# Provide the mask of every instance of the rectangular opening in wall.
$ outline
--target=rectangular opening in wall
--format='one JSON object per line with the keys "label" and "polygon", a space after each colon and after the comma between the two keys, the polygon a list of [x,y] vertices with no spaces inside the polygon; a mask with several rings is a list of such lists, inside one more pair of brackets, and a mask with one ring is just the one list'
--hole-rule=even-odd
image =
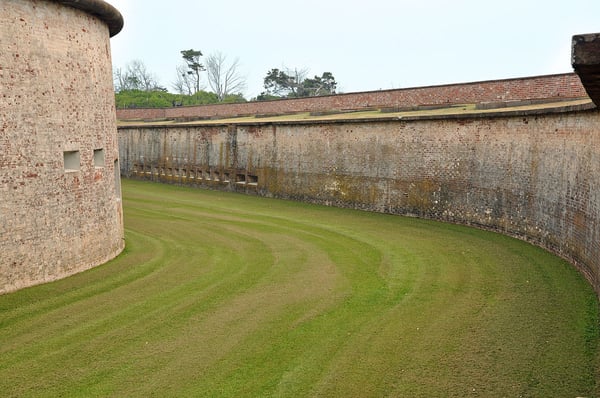
{"label": "rectangular opening in wall", "polygon": [[239,184],[245,184],[246,182],[246,178],[245,174],[237,174],[236,177],[236,183]]}
{"label": "rectangular opening in wall", "polygon": [[94,167],[99,168],[105,167],[105,156],[104,149],[96,149],[95,148],[93,157]]}
{"label": "rectangular opening in wall", "polygon": [[80,170],[80,152],[78,151],[64,151],[64,168],[66,172],[76,172]]}
{"label": "rectangular opening in wall", "polygon": [[248,174],[247,179],[248,177],[247,182],[250,185],[257,185],[258,183],[258,176],[250,175],[249,176]]}
{"label": "rectangular opening in wall", "polygon": [[228,183],[230,182],[230,173],[224,173],[224,177],[223,182]]}
{"label": "rectangular opening in wall", "polygon": [[115,188],[115,192],[117,200],[121,201],[121,187],[120,172],[120,168],[118,159],[117,158],[114,162],[114,170]]}

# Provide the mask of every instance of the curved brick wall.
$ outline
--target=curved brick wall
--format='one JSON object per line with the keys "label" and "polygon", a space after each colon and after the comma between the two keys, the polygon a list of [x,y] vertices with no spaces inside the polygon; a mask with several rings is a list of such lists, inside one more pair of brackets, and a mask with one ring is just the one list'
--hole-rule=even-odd
{"label": "curved brick wall", "polygon": [[474,116],[353,121],[266,123],[212,126],[160,127],[144,126],[119,128],[119,135],[123,174],[135,178],[208,187],[397,214],[413,215],[487,228],[534,242],[572,261],[600,294],[600,113],[596,110],[571,112],[565,109],[543,114],[509,112]]}
{"label": "curved brick wall", "polygon": [[352,93],[329,96],[234,104],[220,104],[154,109],[117,109],[117,118],[121,120],[144,119],[209,118],[219,116],[270,114],[297,112],[312,112],[338,110],[351,110],[375,107],[405,108],[420,105],[430,105],[520,101],[524,100],[563,99],[586,97],[586,92],[578,76],[574,73],[562,74],[446,85]]}
{"label": "curved brick wall", "polygon": [[120,14],[105,2],[96,0],[64,1],[3,0],[0,4],[0,88],[0,229],[0,293],[60,278],[103,263],[120,253],[124,245],[118,169],[118,148],[112,79],[109,36],[118,32],[123,23]]}

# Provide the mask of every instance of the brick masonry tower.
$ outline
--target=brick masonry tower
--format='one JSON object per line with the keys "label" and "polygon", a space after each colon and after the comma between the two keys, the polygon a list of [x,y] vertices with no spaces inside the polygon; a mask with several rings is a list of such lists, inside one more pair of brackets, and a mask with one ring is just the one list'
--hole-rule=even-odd
{"label": "brick masonry tower", "polygon": [[123,25],[122,16],[115,8],[101,0],[55,1],[45,0],[1,0],[0,5],[0,294],[37,284],[54,280],[97,266],[115,257],[124,247],[117,135],[110,49],[110,37],[118,33]]}

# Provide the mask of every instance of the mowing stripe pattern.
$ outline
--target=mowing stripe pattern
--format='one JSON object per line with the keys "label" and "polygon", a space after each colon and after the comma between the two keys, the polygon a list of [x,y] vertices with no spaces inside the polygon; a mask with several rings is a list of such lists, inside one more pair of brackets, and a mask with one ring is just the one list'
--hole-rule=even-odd
{"label": "mowing stripe pattern", "polygon": [[542,250],[511,238],[469,228],[414,219],[125,180],[123,186],[127,247],[122,255],[108,264],[64,280],[0,296],[0,395],[11,397],[101,396],[333,397],[596,396],[598,392],[598,302],[590,286],[568,263]]}

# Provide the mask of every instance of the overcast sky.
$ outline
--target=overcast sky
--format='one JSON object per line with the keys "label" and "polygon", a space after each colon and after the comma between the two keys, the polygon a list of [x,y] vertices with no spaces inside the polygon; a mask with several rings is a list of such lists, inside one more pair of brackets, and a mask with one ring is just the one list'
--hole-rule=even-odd
{"label": "overcast sky", "polygon": [[114,67],[123,67],[133,60],[141,60],[156,77],[161,85],[172,91],[171,83],[176,79],[176,66],[182,63],[180,51],[191,48],[202,51],[205,55],[219,51],[231,59],[239,58],[241,71],[247,82],[246,98],[256,97],[262,90],[263,78],[271,68],[308,69],[311,77],[327,71],[333,73],[340,92],[349,92],[432,85],[571,72],[570,57],[571,36],[575,34],[600,32],[600,0],[504,0],[500,1],[468,0],[306,0],[299,2],[275,0],[106,0],[123,13],[125,24],[123,31],[111,39]]}

